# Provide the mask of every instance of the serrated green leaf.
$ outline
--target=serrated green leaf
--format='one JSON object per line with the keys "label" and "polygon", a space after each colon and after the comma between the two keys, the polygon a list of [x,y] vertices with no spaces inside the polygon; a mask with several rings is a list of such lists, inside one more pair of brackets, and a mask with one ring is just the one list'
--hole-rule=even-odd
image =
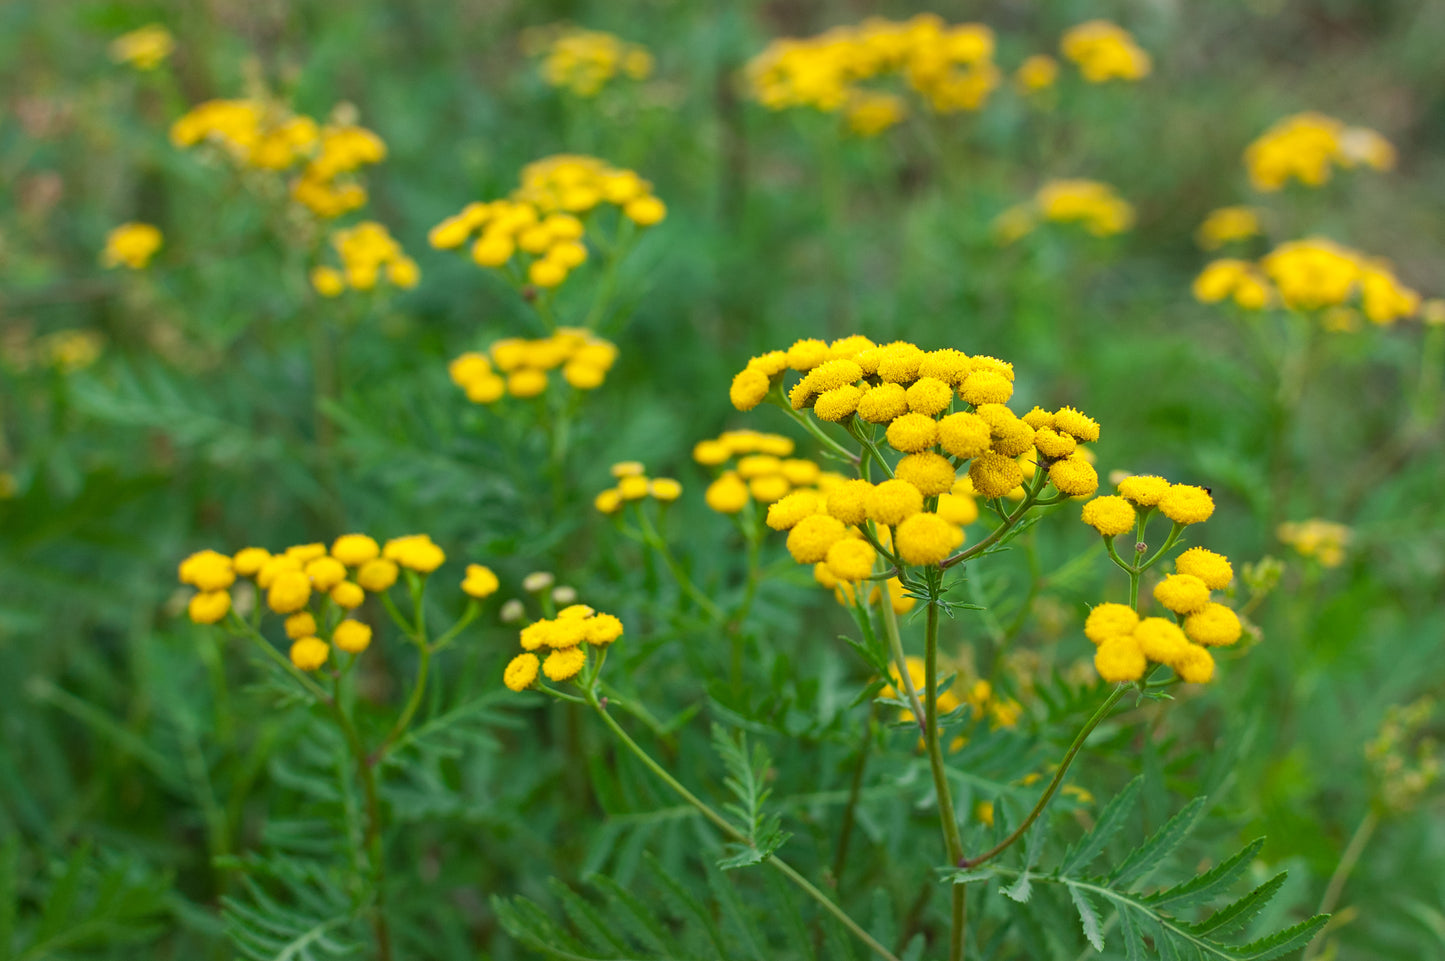
{"label": "serrated green leaf", "polygon": [[1005,896],[1018,903],[1023,904],[1028,902],[1032,893],[1031,877],[1027,870],[1020,874],[1013,884],[1004,887],[1000,890]]}
{"label": "serrated green leaf", "polygon": [[1204,902],[1222,893],[1248,866],[1264,845],[1264,838],[1259,838],[1251,842],[1243,849],[1204,873],[1174,886],[1145,897],[1144,901],[1156,907],[1171,906],[1176,909]]}
{"label": "serrated green leaf", "polygon": [[612,925],[597,912],[596,908],[564,882],[557,878],[548,878],[548,888],[561,904],[564,911],[575,927],[588,938],[593,946],[599,947],[606,946],[621,954],[628,954],[629,948],[625,941],[617,936]]}
{"label": "serrated green leaf", "polygon": [[1091,831],[1078,841],[1067,853],[1058,871],[1059,875],[1069,875],[1088,866],[1103,850],[1109,840],[1127,820],[1132,809],[1135,805],[1142,786],[1142,776],[1135,776],[1106,806]]}
{"label": "serrated green leaf", "polygon": [[1098,952],[1103,952],[1105,944],[1101,926],[1097,911],[1089,900],[1087,895],[1076,885],[1070,884],[1068,888],[1072,900],[1078,912],[1085,937],[1091,946]]}
{"label": "serrated green leaf", "polygon": [[1231,950],[1230,957],[1243,961],[1270,961],[1292,951],[1297,950],[1307,945],[1329,920],[1329,915],[1319,914],[1284,930]]}
{"label": "serrated green leaf", "polygon": [[1236,901],[1217,911],[1201,922],[1185,926],[1186,930],[1195,935],[1206,935],[1216,931],[1227,930],[1241,926],[1249,921],[1268,903],[1283,884],[1287,876],[1287,872],[1281,872]]}
{"label": "serrated green leaf", "polygon": [[1133,913],[1126,910],[1120,910],[1120,925],[1124,940],[1126,961],[1143,961],[1146,957],[1146,947],[1141,929]]}
{"label": "serrated green leaf", "polygon": [[1109,884],[1127,890],[1133,882],[1145,880],[1191,833],[1204,813],[1207,799],[1200,797],[1191,801],[1157,831],[1140,847],[1131,852],[1109,877]]}

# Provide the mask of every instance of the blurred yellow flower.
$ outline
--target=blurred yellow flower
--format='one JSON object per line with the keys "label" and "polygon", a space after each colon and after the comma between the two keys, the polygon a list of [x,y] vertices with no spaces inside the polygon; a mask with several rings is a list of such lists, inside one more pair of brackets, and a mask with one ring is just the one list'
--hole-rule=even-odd
{"label": "blurred yellow flower", "polygon": [[161,231],[150,223],[128,222],[113,229],[108,235],[100,258],[103,265],[109,267],[124,266],[133,270],[144,269],[162,244],[163,238]]}
{"label": "blurred yellow flower", "polygon": [[174,39],[170,31],[160,24],[150,24],[115,38],[110,44],[110,56],[113,61],[130,65],[141,71],[154,70],[170,56],[175,46]]}

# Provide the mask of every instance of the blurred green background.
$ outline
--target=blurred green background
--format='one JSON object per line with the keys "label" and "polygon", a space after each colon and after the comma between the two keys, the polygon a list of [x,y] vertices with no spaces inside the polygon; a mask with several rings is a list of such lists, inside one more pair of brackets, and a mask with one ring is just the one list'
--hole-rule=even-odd
{"label": "blurred green background", "polygon": [[[16,863],[21,914],[45,900],[46,878],[71,851],[125,876],[137,904],[87,944],[102,956],[135,957],[119,933],[149,938],[150,957],[229,957],[215,906],[230,882],[206,855],[249,850],[284,816],[299,728],[277,719],[221,737],[214,675],[232,673],[233,718],[247,722],[245,672],[185,619],[173,565],[192,550],[426,531],[454,557],[490,562],[511,588],[531,569],[555,568],[589,596],[649,623],[639,578],[590,507],[614,460],[637,458],[687,486],[672,532],[704,584],[725,576],[729,528],[703,508],[691,444],[726,427],[780,428],[782,420],[732,411],[725,387],[751,353],[856,332],[1013,360],[1022,406],[1076,404],[1104,423],[1098,465],[1210,486],[1219,505],[1205,542],[1243,564],[1271,554],[1287,561],[1282,588],[1254,613],[1264,641],[1180,704],[1154,759],[1186,796],[1210,753],[1231,747],[1214,809],[1236,840],[1268,834],[1267,860],[1290,869],[1290,910],[1313,909],[1367,811],[1382,813],[1342,896],[1328,951],[1341,960],[1445,957],[1445,823],[1439,791],[1387,808],[1364,754],[1391,706],[1441,691],[1445,541],[1439,409],[1411,421],[1423,385],[1442,376],[1418,321],[1322,338],[1283,451],[1293,468],[1283,498],[1271,491],[1273,361],[1246,325],[1190,298],[1188,284],[1206,260],[1192,234],[1208,210],[1239,202],[1263,207],[1271,242],[1318,233],[1387,259],[1425,296],[1444,294],[1445,4],[1387,0],[937,4],[945,20],[989,23],[1006,71],[1083,19],[1110,16],[1154,56],[1154,74],[1138,84],[1067,88],[1046,112],[1003,89],[981,114],[912,120],[874,141],[840,138],[834,117],[769,113],[741,98],[735,72],[770,40],[919,7],[838,3],[138,2],[8,0],[0,19],[0,471],[8,476],[0,517],[0,837]],[[446,360],[506,335],[539,336],[524,304],[498,278],[426,243],[426,230],[470,201],[505,195],[523,163],[557,152],[591,153],[646,176],[670,210],[625,266],[617,368],[588,404],[566,512],[543,502],[526,435],[464,400],[446,377]],[[193,103],[240,94],[254,77],[316,118],[349,101],[390,152],[367,176],[370,217],[385,223],[423,270],[418,288],[370,302],[337,333],[345,355],[326,464],[316,462],[307,339],[298,313],[316,306],[253,202],[166,139],[170,121]],[[545,800],[570,774],[544,747],[565,735],[506,711],[470,762],[438,762],[445,798],[420,783],[397,789],[410,854],[444,901],[434,957],[519,956],[488,915],[487,894],[536,889],[550,872],[576,878],[580,828]],[[1309,108],[1380,130],[1400,151],[1395,172],[1344,175],[1320,190],[1253,195],[1239,160],[1245,145],[1279,117]],[[562,20],[615,33],[652,50],[658,65],[649,81],[584,102],[547,88],[520,44],[522,30]],[[1053,176],[1103,179],[1137,207],[1136,228],[1108,241],[1053,229],[1001,249],[991,220]],[[1104,581],[1049,585],[1023,636],[1051,664],[1088,656],[1077,624]],[[757,617],[783,639],[820,615],[844,625],[830,598],[785,564],[762,596]],[[1325,570],[1278,543],[1274,523],[1316,516],[1349,524],[1354,536],[1343,565]],[[177,36],[170,83],[110,62],[113,37],[155,21]],[[109,229],[129,219],[158,224],[166,246],[143,274],[103,270],[96,259]],[[648,650],[672,712],[703,696],[706,653]],[[775,655],[830,684],[860,673],[846,652],[782,640],[756,667],[762,684]],[[42,339],[68,329],[99,335],[99,358],[76,371],[46,363]],[[462,681],[494,688],[508,641],[470,660]],[[1070,518],[1048,547],[1061,558],[1090,544]],[[377,697],[388,693],[385,655],[378,655]],[[1096,792],[1118,782],[1103,761]]]}

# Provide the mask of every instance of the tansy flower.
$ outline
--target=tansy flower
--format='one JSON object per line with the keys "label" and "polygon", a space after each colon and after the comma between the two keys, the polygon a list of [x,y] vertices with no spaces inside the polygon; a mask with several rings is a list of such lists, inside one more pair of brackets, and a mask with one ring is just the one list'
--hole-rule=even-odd
{"label": "tansy flower", "polygon": [[1178,524],[1187,525],[1203,522],[1211,516],[1214,506],[1210,493],[1201,487],[1173,483],[1158,501],[1158,508],[1161,513]]}
{"label": "tansy flower", "polygon": [[1050,481],[1061,493],[1076,497],[1093,495],[1098,486],[1098,476],[1092,465],[1082,457],[1076,454],[1053,463],[1048,469]]}
{"label": "tansy flower", "polygon": [[1127,605],[1109,602],[1096,605],[1090,612],[1085,622],[1084,633],[1096,646],[1115,638],[1131,636],[1140,621],[1136,612]]}
{"label": "tansy flower", "polygon": [[1137,516],[1135,510],[1124,497],[1110,495],[1095,498],[1084,505],[1082,512],[1083,522],[1095,528],[1104,537],[1113,537],[1131,530],[1135,527]]}
{"label": "tansy flower", "polygon": [[347,572],[346,567],[341,561],[329,556],[324,556],[305,563],[304,572],[311,580],[313,588],[318,591],[326,592],[346,579]]}
{"label": "tansy flower", "polygon": [[720,513],[737,513],[745,507],[749,498],[748,486],[734,473],[729,472],[716,479],[705,491],[705,501],[711,509]]}
{"label": "tansy flower", "polygon": [[900,384],[892,383],[883,383],[868,388],[858,400],[856,414],[868,423],[886,423],[908,412],[909,408],[906,389]]}
{"label": "tansy flower", "polygon": [[1136,475],[1121,480],[1117,485],[1120,495],[1140,507],[1152,507],[1158,504],[1162,497],[1168,492],[1171,485],[1164,478],[1151,475]]}
{"label": "tansy flower", "polygon": [[1221,590],[1228,586],[1233,577],[1232,567],[1226,557],[1201,547],[1192,547],[1180,554],[1174,562],[1177,573],[1191,575],[1201,579],[1210,590]]}
{"label": "tansy flower", "polygon": [[877,555],[874,548],[865,540],[845,537],[832,545],[828,550],[823,562],[831,574],[840,580],[847,581],[859,581],[871,576]]}
{"label": "tansy flower", "polygon": [[935,445],[938,440],[938,424],[933,418],[919,413],[908,413],[895,418],[888,426],[886,436],[888,443],[897,450],[907,453],[922,451]]}
{"label": "tansy flower", "polygon": [[231,596],[225,589],[198,593],[191,598],[188,604],[188,615],[193,622],[199,624],[215,624],[222,620],[231,609]]}
{"label": "tansy flower", "polygon": [[541,665],[539,658],[533,653],[522,653],[513,658],[506,667],[504,674],[504,683],[506,687],[515,692],[520,692],[530,687],[536,681]]}
{"label": "tansy flower", "polygon": [[938,422],[938,442],[945,452],[958,458],[965,459],[976,457],[988,451],[991,440],[991,426],[975,413],[957,412],[947,416]]}
{"label": "tansy flower", "polygon": [[150,24],[117,37],[110,43],[110,56],[114,62],[128,64],[142,71],[153,71],[170,56],[175,46],[174,39],[170,31],[160,24]]}
{"label": "tansy flower", "polygon": [[307,575],[299,571],[284,571],[272,582],[267,595],[267,604],[277,614],[288,614],[298,611],[307,605],[311,594],[311,582]]}
{"label": "tansy flower", "polygon": [[302,611],[286,617],[284,624],[287,637],[293,640],[317,634],[317,624],[314,616],[308,611]]}
{"label": "tansy flower", "polygon": [[326,642],[312,636],[298,639],[293,642],[289,653],[292,663],[300,670],[309,672],[319,669],[328,659],[330,649]]}
{"label": "tansy flower", "polygon": [[559,682],[567,680],[578,674],[586,662],[586,652],[581,646],[573,646],[552,651],[547,657],[542,666],[543,673],[552,681]]}
{"label": "tansy flower", "polygon": [[162,245],[162,235],[159,229],[149,224],[132,222],[120,225],[109,233],[101,257],[102,265],[109,267],[123,266],[133,270],[143,270]]}
{"label": "tansy flower", "polygon": [[499,589],[499,581],[495,573],[489,568],[483,565],[471,564],[466,569],[465,577],[462,583],[463,592],[474,598],[483,599],[490,596]]}
{"label": "tansy flower", "polygon": [[1023,480],[1023,472],[1021,466],[1012,458],[988,451],[974,458],[970,466],[968,475],[979,495],[986,498],[1002,497],[1019,486]]}
{"label": "tansy flower", "polygon": [[845,524],[854,526],[862,524],[868,515],[868,502],[874,487],[867,481],[860,479],[850,479],[834,487],[826,494],[824,506],[828,514],[838,519]]}
{"label": "tansy flower", "polygon": [[901,560],[908,564],[923,565],[933,565],[942,562],[963,540],[963,532],[934,513],[916,513],[898,525],[894,537],[894,545]]}
{"label": "tansy flower", "polygon": [[369,625],[353,619],[343,619],[333,631],[332,642],[336,647],[345,652],[355,654],[363,652],[371,643],[372,630]]}
{"label": "tansy flower", "polygon": [[597,646],[605,646],[613,642],[622,636],[624,632],[624,627],[620,619],[613,615],[605,613],[598,613],[585,621],[585,639],[587,643]]}
{"label": "tansy flower", "polygon": [[891,479],[874,486],[868,494],[866,502],[866,516],[880,525],[896,526],[923,509],[923,495],[916,486],[903,479]]}
{"label": "tansy flower", "polygon": [[804,518],[791,528],[787,541],[787,549],[798,563],[811,564],[824,561],[830,548],[845,536],[846,530],[842,522],[827,514],[813,514]]}
{"label": "tansy flower", "polygon": [[1203,609],[1209,602],[1210,591],[1204,582],[1198,578],[1187,574],[1173,574],[1167,576],[1154,588],[1153,595],[1158,602],[1171,611],[1177,614],[1190,614]]}
{"label": "tansy flower", "polygon": [[365,591],[359,584],[348,581],[343,581],[331,589],[330,594],[332,601],[345,610],[352,610],[360,606],[365,598]]}
{"label": "tansy flower", "polygon": [[266,549],[255,547],[248,547],[237,552],[233,558],[233,569],[237,575],[249,577],[254,576],[258,573],[264,563],[270,559],[271,555]]}
{"label": "tansy flower", "polygon": [[806,517],[819,512],[821,504],[819,495],[810,489],[791,493],[769,505],[766,518],[767,525],[774,530],[789,530]]}
{"label": "tansy flower", "polygon": [[1172,666],[1185,657],[1190,645],[1182,629],[1172,622],[1158,617],[1143,618],[1135,629],[1132,636],[1138,643],[1140,649],[1149,660]]}
{"label": "tansy flower", "polygon": [[1225,646],[1235,644],[1242,635],[1242,627],[1238,618],[1234,611],[1224,605],[1211,602],[1187,616],[1183,624],[1186,635],[1196,643],[1208,646]]}
{"label": "tansy flower", "polygon": [[439,567],[445,560],[445,554],[425,533],[391,539],[383,549],[383,557],[392,561],[401,566],[427,575]]}
{"label": "tansy flower", "polygon": [[380,548],[374,539],[364,534],[349,534],[338,537],[331,547],[331,556],[348,567],[357,567],[379,556]]}
{"label": "tansy flower", "polygon": [[941,455],[931,451],[909,454],[901,459],[895,468],[895,478],[909,482],[925,496],[935,496],[943,494],[951,490],[956,480],[955,470],[951,462]]}
{"label": "tansy flower", "polygon": [[234,563],[230,557],[208,549],[191,555],[181,562],[178,568],[178,578],[183,583],[192,585],[202,592],[213,592],[229,588],[235,581]]}
{"label": "tansy flower", "polygon": [[1213,210],[1196,231],[1196,239],[1200,247],[1206,250],[1214,250],[1226,244],[1256,236],[1261,232],[1258,215],[1255,209],[1247,206],[1229,206]]}
{"label": "tansy flower", "polygon": [[1139,643],[1131,636],[1115,636],[1098,645],[1094,660],[1096,669],[1102,679],[1112,683],[1136,681],[1142,677],[1147,667],[1147,661]]}
{"label": "tansy flower", "polygon": [[387,558],[376,558],[363,564],[355,575],[356,583],[368,592],[379,593],[387,590],[396,582],[399,572],[397,563]]}

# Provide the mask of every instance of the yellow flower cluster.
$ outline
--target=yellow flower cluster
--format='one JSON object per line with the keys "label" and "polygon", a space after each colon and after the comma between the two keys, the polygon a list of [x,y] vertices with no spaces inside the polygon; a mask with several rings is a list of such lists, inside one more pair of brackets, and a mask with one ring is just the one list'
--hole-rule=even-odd
{"label": "yellow flower cluster", "polygon": [[1089,233],[1101,237],[1114,235],[1130,228],[1135,220],[1133,206],[1119,196],[1110,185],[1096,181],[1081,179],[1050,180],[1040,188],[1031,202],[1006,209],[995,221],[994,228],[1001,242],[1010,243],[1034,230],[1040,221],[1082,224]]}
{"label": "yellow flower cluster", "polygon": [[[504,683],[510,690],[521,692],[536,683],[539,673],[554,682],[566,681],[576,676],[585,667],[588,647],[603,650],[624,634],[623,623],[613,615],[599,612],[585,604],[574,604],[558,612],[556,618],[539,620],[521,629],[520,642],[524,652],[513,658],[504,670]],[[536,652],[544,649],[548,651],[544,661]]]}
{"label": "yellow flower cluster", "polygon": [[548,371],[560,368],[565,381],[577,390],[591,390],[600,387],[617,357],[617,346],[582,329],[562,327],[549,337],[537,339],[507,338],[493,342],[486,353],[468,352],[454,359],[449,366],[450,378],[474,403],[489,404],[507,395],[522,398],[536,397],[546,391],[549,383]]}
{"label": "yellow flower cluster", "polygon": [[1231,243],[1260,235],[1261,229],[1258,214],[1255,209],[1247,206],[1227,206],[1212,211],[1196,231],[1196,240],[1201,249],[1213,251]]}
{"label": "yellow flower cluster", "polygon": [[366,190],[349,175],[363,166],[378,163],[386,157],[386,145],[374,132],[346,121],[322,126],[309,116],[292,113],[282,106],[255,99],[207,101],[193,108],[173,124],[170,135],[175,146],[186,148],[204,142],[217,144],[240,165],[279,173],[300,166],[300,174],[291,184],[291,197],[320,217],[330,219],[366,204]]}
{"label": "yellow flower cluster", "polygon": [[555,25],[549,28],[535,28],[523,36],[523,46],[529,53],[542,55],[542,76],[550,86],[565,89],[580,97],[594,97],[614,78],[621,76],[640,81],[651,75],[654,65],[653,57],[643,46],[625,41],[607,32],[582,29],[563,25]]}
{"label": "yellow flower cluster", "polygon": [[346,289],[367,290],[375,288],[381,273],[386,272],[386,279],[403,289],[414,288],[423,275],[415,261],[409,258],[383,224],[367,220],[345,230],[338,230],[331,234],[331,245],[341,258],[341,269],[323,265],[311,270],[311,285],[319,295],[333,298]]}
{"label": "yellow flower cluster", "polygon": [[682,494],[682,486],[677,480],[670,478],[649,478],[642,463],[635,461],[625,461],[611,465],[611,475],[618,481],[616,485],[599,493],[594,500],[594,506],[604,514],[616,514],[626,503],[641,501],[649,497],[664,504],[675,502]]}
{"label": "yellow flower cluster", "polygon": [[[207,549],[191,555],[179,564],[179,581],[197,588],[187,607],[191,620],[199,624],[218,624],[232,609],[231,590],[237,578],[252,578],[271,612],[286,616],[285,630],[292,643],[289,656],[297,669],[318,670],[328,659],[331,645],[348,653],[361,653],[371,642],[371,628],[347,614],[361,606],[367,594],[389,591],[403,568],[428,576],[445,562],[445,553],[424,534],[391,539],[383,546],[368,535],[356,533],[341,536],[328,548],[322,542],[293,546],[275,555],[263,548],[249,547],[229,556]],[[486,567],[470,565],[462,588],[472,597],[484,598],[497,590],[497,579]],[[320,638],[321,632],[330,635],[330,643]]]}
{"label": "yellow flower cluster", "polygon": [[416,262],[406,256],[400,245],[389,233],[385,226],[375,221],[364,221],[351,228],[333,231],[331,242],[341,261],[341,269],[324,265],[313,268],[310,277],[314,289],[324,297],[336,297],[349,288],[364,291],[373,289],[384,271],[386,279],[395,286],[406,289],[416,286],[421,276]]}
{"label": "yellow flower cluster", "polygon": [[1292,178],[1309,187],[1319,187],[1329,180],[1335,165],[1347,169],[1363,165],[1378,170],[1392,170],[1396,159],[1394,147],[1379,133],[1369,128],[1347,126],[1341,121],[1317,112],[1305,112],[1280,119],[1245,149],[1244,162],[1252,185],[1258,190],[1268,192],[1279,191]]}
{"label": "yellow flower cluster", "polygon": [[786,394],[795,411],[810,410],[818,420],[843,425],[854,437],[875,434],[901,456],[888,479],[875,484],[863,479],[839,480],[817,490],[792,493],[770,504],[766,523],[775,530],[788,530],[787,548],[798,563],[826,566],[826,576],[814,568],[821,581],[857,582],[873,576],[879,547],[893,555],[901,566],[944,565],[964,540],[963,526],[979,515],[973,497],[999,498],[1020,490],[1026,479],[1024,460],[1047,471],[1047,478],[1062,496],[1087,496],[1096,490],[1099,478],[1078,444],[1098,440],[1099,424],[1071,407],[1050,413],[1037,407],[1021,419],[1006,405],[1013,392],[1013,365],[989,356],[970,356],[956,349],[926,351],[906,341],[878,346],[866,337],[852,336],[835,341],[801,340],[789,348],[754,357],[732,382],[731,400],[740,410],[750,410],[781,387],[789,369],[803,374]]}
{"label": "yellow flower cluster", "polygon": [[706,502],[714,512],[737,515],[752,502],[771,505],[797,492],[807,492],[816,495],[826,492],[845,479],[840,474],[824,471],[813,461],[791,457],[795,447],[793,440],[785,436],[746,430],[733,430],[699,442],[693,448],[693,459],[702,466],[717,469],[717,476],[704,493]]}
{"label": "yellow flower cluster", "polygon": [[117,37],[110,44],[110,56],[114,62],[128,64],[142,71],[154,70],[169,57],[174,50],[175,44],[172,34],[161,24],[150,24]]}
{"label": "yellow flower cluster", "polygon": [[1138,80],[1151,73],[1152,64],[1150,56],[1138,46],[1129,32],[1113,23],[1102,20],[1093,20],[1078,25],[1065,32],[1061,40],[1061,51],[1066,58],[1078,65],[1081,74],[1089,83],[1103,83],[1113,79]]}
{"label": "yellow flower cluster", "polygon": [[156,227],[147,223],[129,222],[115,228],[108,234],[100,262],[107,267],[124,266],[133,270],[144,269],[161,246],[163,239],[162,232]]}
{"label": "yellow flower cluster", "polygon": [[[1139,680],[1150,662],[1168,665],[1185,681],[1199,683],[1212,679],[1215,664],[1206,647],[1232,645],[1238,641],[1243,631],[1237,615],[1229,607],[1211,600],[1211,591],[1226,589],[1234,577],[1228,558],[1199,546],[1184,551],[1175,560],[1175,573],[1165,576],[1153,589],[1154,600],[1175,615],[1176,623],[1161,617],[1141,618],[1131,606],[1104,602],[1091,610],[1083,631],[1098,647],[1094,663],[1102,679],[1113,682]],[[1206,488],[1172,483],[1156,475],[1135,475],[1119,480],[1119,494],[1097,497],[1084,505],[1081,519],[1108,540],[1143,527],[1156,510],[1175,525],[1166,549],[1182,527],[1204,522],[1213,514],[1214,503]]]}
{"label": "yellow flower cluster", "polygon": [[1135,529],[1141,515],[1146,522],[1155,510],[1180,527],[1205,522],[1212,514],[1215,506],[1208,489],[1191,485],[1172,483],[1155,475],[1133,475],[1122,478],[1117,484],[1118,494],[1097,497],[1085,504],[1081,514],[1083,522],[1093,527],[1105,538],[1111,538]]}
{"label": "yellow flower cluster", "polygon": [[596,158],[579,155],[555,155],[525,166],[519,188],[507,199],[472,204],[438,224],[430,231],[429,242],[436,249],[459,249],[476,235],[470,249],[473,261],[482,267],[504,269],[518,257],[517,269],[525,269],[527,281],[537,287],[553,289],[563,283],[571,271],[589,258],[583,240],[586,228],[582,218],[604,203],[619,207],[624,217],[641,227],[650,227],[666,216],[666,207],[651,191],[651,184],[630,170],[613,167]]}
{"label": "yellow flower cluster", "polygon": [[1321,519],[1311,519],[1303,521],[1282,523],[1277,529],[1276,533],[1280,541],[1289,546],[1303,556],[1316,558],[1323,567],[1337,567],[1343,562],[1345,550],[1351,538],[1352,532],[1349,526]]}
{"label": "yellow flower cluster", "polygon": [[1046,90],[1056,83],[1059,67],[1058,62],[1052,57],[1046,54],[1035,54],[1026,58],[1017,69],[1014,76],[1017,86],[1026,93]]}
{"label": "yellow flower cluster", "polygon": [[33,344],[34,353],[45,362],[62,371],[71,372],[89,367],[100,357],[103,344],[101,335],[93,331],[74,329],[67,329],[52,333],[36,339]]}
{"label": "yellow flower cluster", "polygon": [[1221,259],[1209,263],[1193,282],[1193,294],[1200,302],[1215,303],[1231,297],[1242,308],[1256,310],[1278,302],[1288,309],[1307,311],[1346,306],[1358,301],[1361,310],[1372,323],[1385,325],[1415,314],[1420,306],[1420,294],[1403,284],[1394,274],[1387,262],[1369,257],[1324,238],[1309,238],[1280,245],[1256,263],[1234,259]]}
{"label": "yellow flower cluster", "polygon": [[994,35],[989,27],[976,23],[950,25],[934,14],[920,14],[904,22],[870,17],[860,25],[835,28],[808,39],[777,39],[748,63],[744,72],[751,96],[771,111],[805,107],[827,112],[848,111],[849,125],[856,131],[870,136],[882,131],[885,117],[895,123],[902,119],[902,102],[870,99],[859,83],[896,74],[936,113],[980,110],[1000,81],[1000,73],[993,61]]}

